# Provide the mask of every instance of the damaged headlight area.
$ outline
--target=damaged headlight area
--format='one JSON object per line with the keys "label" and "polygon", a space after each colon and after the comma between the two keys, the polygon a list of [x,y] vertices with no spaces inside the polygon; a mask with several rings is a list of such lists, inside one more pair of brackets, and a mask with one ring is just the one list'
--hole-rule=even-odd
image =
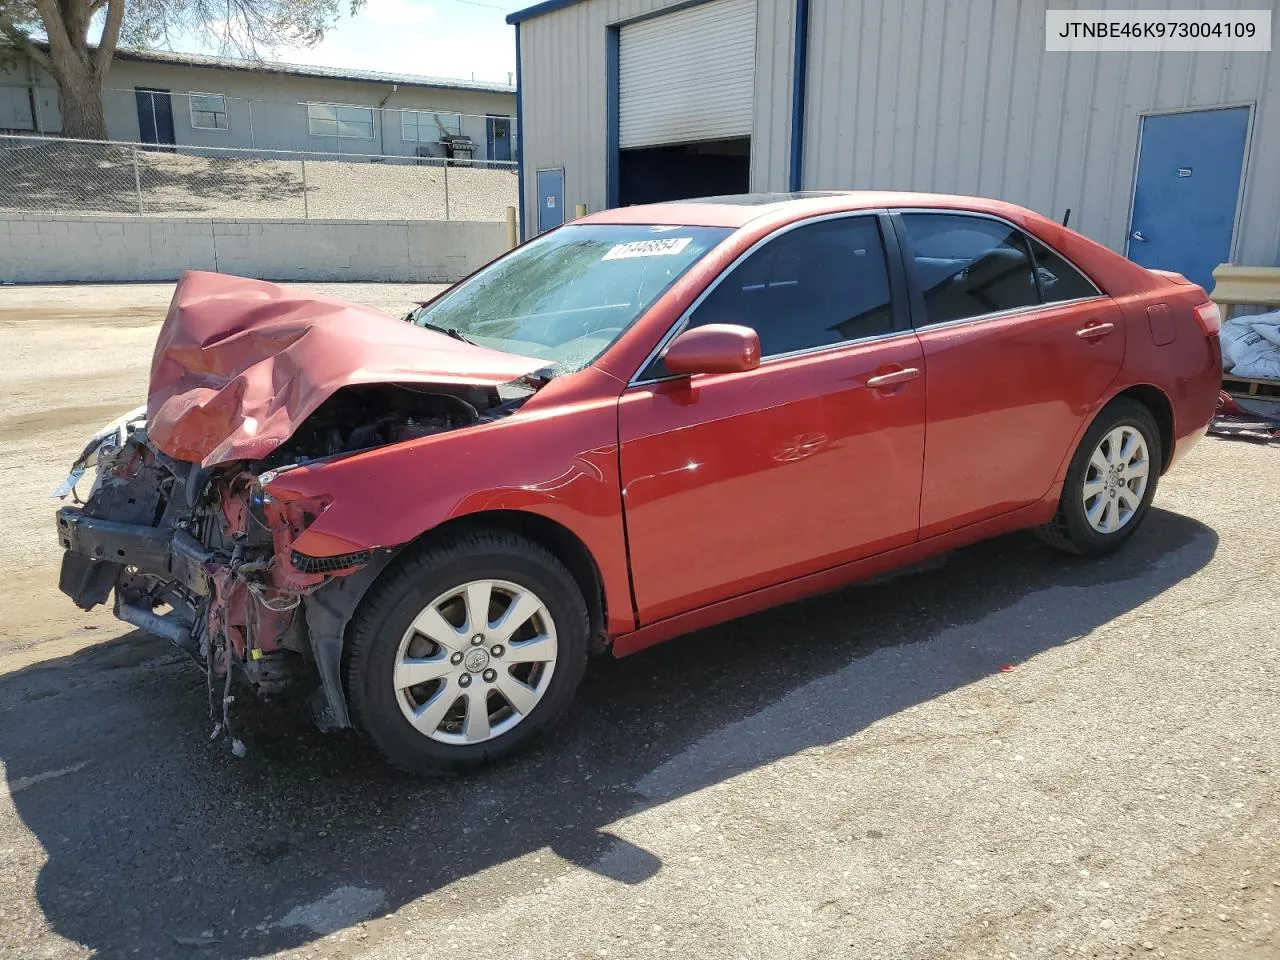
{"label": "damaged headlight area", "polygon": [[59,588],[84,610],[114,599],[114,612],[121,620],[167,639],[191,655],[207,674],[214,717],[228,731],[232,673],[241,673],[261,696],[308,695],[318,722],[327,728],[348,725],[338,676],[342,632],[360,596],[394,551],[385,549],[334,549],[331,556],[310,556],[296,548],[297,540],[330,506],[327,496],[281,500],[263,489],[273,476],[292,467],[461,428],[506,414],[513,404],[491,388],[427,388],[384,383],[346,387],[333,395],[263,460],[226,463],[210,468],[169,457],[150,440],[141,412],[95,436],[58,495],[67,496],[95,457],[97,475],[87,500],[58,510],[57,531],[64,553]]}

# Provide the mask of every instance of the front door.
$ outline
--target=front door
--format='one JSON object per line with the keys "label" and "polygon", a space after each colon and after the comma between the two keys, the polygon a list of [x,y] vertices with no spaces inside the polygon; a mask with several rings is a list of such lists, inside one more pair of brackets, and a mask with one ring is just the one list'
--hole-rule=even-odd
{"label": "front door", "polygon": [[490,115],[486,118],[488,157],[489,161],[504,162],[510,162],[512,158],[511,129],[511,118],[507,116]]}
{"label": "front door", "polygon": [[926,538],[1024,507],[1046,496],[1083,423],[1118,374],[1124,355],[1124,330],[1119,308],[1065,259],[1005,221],[987,217],[923,212],[903,214],[904,248],[917,296],[915,314],[927,375],[928,418],[921,504],[921,538]]}
{"label": "front door", "polygon": [[145,88],[136,88],[135,93],[139,126],[139,135],[141,143],[171,145],[176,143],[171,95],[169,91]]}
{"label": "front door", "polygon": [[541,233],[561,225],[564,221],[564,169],[559,169],[537,170],[536,179],[538,211],[537,218],[538,231]]}
{"label": "front door", "polygon": [[1230,259],[1249,120],[1249,107],[1150,115],[1143,122],[1127,257],[1146,267],[1177,271],[1209,291],[1214,267]]}
{"label": "front door", "polygon": [[[823,221],[782,232],[725,275],[693,310],[687,324],[734,323],[754,327],[761,339],[762,364],[746,373],[670,378],[656,360],[622,396],[619,411],[620,461],[634,594],[642,624],[910,543],[916,540],[924,434],[924,380],[920,346],[892,289],[878,217],[865,215]],[[890,381],[868,385],[871,378],[888,374]]]}

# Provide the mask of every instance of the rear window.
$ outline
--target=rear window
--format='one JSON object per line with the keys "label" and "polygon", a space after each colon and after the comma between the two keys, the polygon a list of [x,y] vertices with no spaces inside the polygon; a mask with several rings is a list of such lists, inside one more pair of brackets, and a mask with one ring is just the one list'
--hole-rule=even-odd
{"label": "rear window", "polygon": [[1100,292],[1092,282],[1056,252],[1034,237],[1028,237],[1035,258],[1036,268],[1044,302],[1049,303],[1099,296]]}

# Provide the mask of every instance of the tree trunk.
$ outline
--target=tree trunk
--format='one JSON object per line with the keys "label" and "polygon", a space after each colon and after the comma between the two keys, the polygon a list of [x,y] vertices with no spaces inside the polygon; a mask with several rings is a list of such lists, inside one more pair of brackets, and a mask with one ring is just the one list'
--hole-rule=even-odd
{"label": "tree trunk", "polygon": [[62,121],[62,135],[71,138],[98,140],[107,140],[108,136],[103,100],[103,82],[93,64],[83,62],[59,63],[60,58],[54,58],[56,80],[59,92],[59,105]]}

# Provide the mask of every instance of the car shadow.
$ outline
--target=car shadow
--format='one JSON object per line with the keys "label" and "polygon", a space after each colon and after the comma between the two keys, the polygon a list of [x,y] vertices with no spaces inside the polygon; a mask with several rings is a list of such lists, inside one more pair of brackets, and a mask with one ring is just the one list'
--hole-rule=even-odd
{"label": "car shadow", "polygon": [[[163,643],[138,632],[0,677],[0,750],[18,814],[46,851],[35,889],[39,905],[54,932],[97,951],[97,956],[245,957],[305,944],[374,914],[381,914],[482,871],[548,848],[560,858],[627,884],[639,883],[664,868],[654,855],[608,833],[611,822],[803,750],[841,740],[886,717],[1032,659],[1148,602],[1203,568],[1217,550],[1217,534],[1190,518],[1154,509],[1142,531],[1117,555],[1089,561],[1062,558],[1023,533],[958,551],[926,569],[783,607],[686,637],[631,658],[595,662],[566,723],[537,750],[465,778],[416,782],[382,766],[354,734],[320,735],[301,711],[248,702],[236,704],[249,756],[234,760],[223,741],[211,742],[203,676]],[[539,872],[517,868],[481,895],[497,902],[546,882]]]}

